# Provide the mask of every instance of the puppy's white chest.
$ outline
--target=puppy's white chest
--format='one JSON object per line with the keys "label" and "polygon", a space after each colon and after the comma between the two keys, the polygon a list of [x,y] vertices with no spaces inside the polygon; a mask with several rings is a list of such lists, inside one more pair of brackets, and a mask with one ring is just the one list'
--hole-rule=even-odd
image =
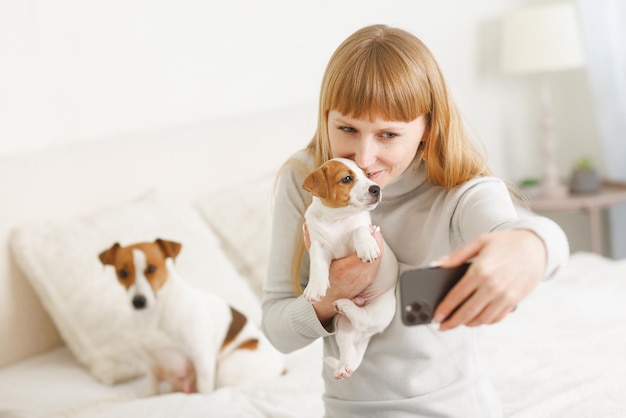
{"label": "puppy's white chest", "polygon": [[354,240],[355,230],[352,228],[348,229],[346,228],[330,227],[322,238],[318,239],[324,243],[334,258],[341,258],[355,252],[355,238]]}
{"label": "puppy's white chest", "polygon": [[360,228],[369,228],[370,222],[369,212],[357,215],[334,222],[321,222],[318,220],[311,220],[307,219],[307,223],[311,241],[316,241],[322,244],[325,249],[332,255],[334,259],[344,257],[355,252],[356,238],[356,231]]}

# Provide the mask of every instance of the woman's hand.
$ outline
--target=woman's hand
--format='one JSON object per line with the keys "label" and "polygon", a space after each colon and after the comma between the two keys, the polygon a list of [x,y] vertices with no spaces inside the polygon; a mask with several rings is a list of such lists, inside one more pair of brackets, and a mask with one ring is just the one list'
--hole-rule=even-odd
{"label": "woman's hand", "polygon": [[514,310],[518,303],[534,289],[544,276],[547,258],[545,245],[541,239],[531,231],[522,229],[501,231],[485,234],[470,242],[447,255],[436,260],[441,267],[454,267],[474,257],[472,264],[464,276],[438,306],[434,314],[434,321],[440,323],[440,330],[450,330],[460,325],[475,326],[499,322],[510,312]]}
{"label": "woman's hand", "polygon": [[[372,233],[381,249],[381,253],[378,259],[373,262],[364,262],[357,257],[356,253],[343,258],[334,260],[331,264],[329,274],[329,279],[330,285],[324,298],[320,301],[313,304],[315,310],[320,321],[324,325],[336,315],[336,311],[334,305],[335,301],[341,299],[352,299],[358,306],[364,302],[358,297],[375,279],[383,253],[383,239],[379,228],[372,228]],[[303,227],[305,245],[307,249],[310,247],[310,242],[306,223]]]}

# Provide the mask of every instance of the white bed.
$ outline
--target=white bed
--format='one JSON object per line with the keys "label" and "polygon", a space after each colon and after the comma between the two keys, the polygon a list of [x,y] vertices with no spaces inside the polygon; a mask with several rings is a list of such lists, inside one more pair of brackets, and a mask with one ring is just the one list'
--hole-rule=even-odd
{"label": "white bed", "polygon": [[[626,261],[615,262],[590,253],[576,253],[560,278],[544,283],[504,323],[480,329],[491,374],[501,397],[506,417],[626,417],[626,305],[623,300],[626,290]],[[321,395],[323,388],[320,376],[320,343],[287,357],[288,374],[280,378],[254,386],[220,389],[213,396],[172,394],[151,398],[138,398],[133,395],[142,386],[142,379],[111,387],[97,382],[74,358],[67,348],[61,347],[0,371],[0,411],[5,411],[3,417],[49,417],[54,416],[91,417],[203,417],[208,416],[231,417],[321,417],[322,411]]]}
{"label": "white bed", "polygon": [[[184,242],[179,264],[184,276],[197,285],[217,292],[258,320],[260,291],[266,264],[272,177],[281,161],[294,149],[303,146],[316,116],[312,105],[227,121],[219,121],[157,133],[144,134],[0,160],[0,194],[11,197],[9,204],[0,205],[0,345],[0,417],[269,417],[322,417],[321,344],[317,343],[285,358],[288,373],[280,378],[250,386],[220,389],[210,396],[171,394],[148,398],[137,396],[144,382],[142,377],[111,384],[135,374],[132,363],[106,363],[117,355],[120,344],[105,351],[102,347],[116,329],[94,321],[94,306],[108,310],[118,302],[119,294],[111,293],[93,254],[112,239],[126,240],[165,233]],[[503,323],[479,329],[487,361],[507,417],[626,417],[626,260],[615,261],[589,253],[576,253],[557,278],[541,284]],[[208,278],[197,273],[209,258],[215,274]],[[76,303],[93,294],[93,285],[105,302]],[[122,146],[128,152],[120,154],[115,148]],[[95,276],[88,281],[81,278],[86,275]]]}

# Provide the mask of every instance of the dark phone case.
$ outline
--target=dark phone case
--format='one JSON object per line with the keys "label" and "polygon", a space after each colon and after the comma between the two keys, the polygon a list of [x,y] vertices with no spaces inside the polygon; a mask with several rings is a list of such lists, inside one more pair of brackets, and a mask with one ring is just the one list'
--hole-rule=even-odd
{"label": "dark phone case", "polygon": [[466,263],[454,268],[424,268],[405,271],[400,277],[400,297],[402,320],[405,325],[417,325],[430,323],[435,309],[449,291],[462,277],[471,263]]}

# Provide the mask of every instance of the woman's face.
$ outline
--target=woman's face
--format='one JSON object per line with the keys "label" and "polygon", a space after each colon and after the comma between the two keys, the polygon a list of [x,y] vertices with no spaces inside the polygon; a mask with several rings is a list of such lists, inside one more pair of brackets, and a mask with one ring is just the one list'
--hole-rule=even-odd
{"label": "woman's face", "polygon": [[415,156],[425,130],[425,117],[421,116],[411,122],[387,121],[376,117],[373,122],[368,119],[354,119],[343,115],[337,111],[331,110],[328,116],[328,131],[333,158],[340,157],[352,159],[367,173],[370,179],[374,181],[382,188],[393,182],[409,167]]}

